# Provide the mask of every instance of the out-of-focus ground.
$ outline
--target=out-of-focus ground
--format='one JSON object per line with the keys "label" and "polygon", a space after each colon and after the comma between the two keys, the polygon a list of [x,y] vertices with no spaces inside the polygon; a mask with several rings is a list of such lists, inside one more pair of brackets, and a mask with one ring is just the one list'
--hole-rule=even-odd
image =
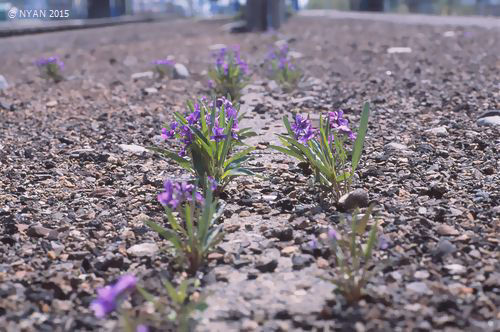
{"label": "out-of-focus ground", "polygon": [[[208,309],[200,315],[199,331],[257,331],[319,330],[396,331],[409,330],[498,331],[499,279],[498,233],[499,199],[499,127],[478,125],[481,112],[499,110],[500,35],[497,28],[455,23],[431,24],[440,18],[422,17],[421,24],[401,24],[399,16],[393,21],[363,14],[333,13],[324,16],[293,17],[278,33],[230,34],[222,30],[220,22],[190,20],[129,25],[0,39],[1,71],[10,87],[0,92],[0,331],[110,331],[115,321],[96,321],[88,307],[97,289],[124,273],[135,273],[150,292],[160,295],[160,277],[174,278],[170,254],[149,248],[145,256],[129,248],[155,240],[163,250],[168,246],[142,224],[147,219],[162,220],[162,209],[155,200],[165,178],[180,178],[186,175],[172,163],[141,149],[157,143],[162,124],[171,120],[173,111],[184,111],[186,100],[208,94],[206,70],[213,61],[211,50],[218,44],[239,45],[254,74],[241,102],[246,116],[240,127],[251,126],[260,134],[251,142],[259,145],[252,166],[261,170],[264,178],[242,178],[227,188],[228,206],[223,219],[226,237],[202,274],[202,286],[208,293]],[[314,117],[330,109],[343,108],[352,125],[357,125],[363,101],[372,103],[372,115],[356,187],[365,189],[376,208],[373,213],[390,246],[374,253],[383,269],[370,280],[365,298],[356,306],[349,306],[322,277],[329,277],[332,263],[325,250],[312,250],[308,241],[339,223],[340,215],[335,208],[319,210],[312,188],[296,162],[266,148],[269,143],[277,144],[275,134],[284,131],[280,117],[296,112]],[[261,65],[274,41],[286,38],[306,76],[299,89],[286,94],[270,83]],[[183,80],[131,79],[131,75],[149,70],[153,60],[170,55],[187,66],[192,76]],[[66,80],[56,85],[39,78],[34,63],[40,56],[59,55],[65,63]],[[136,145],[126,151],[120,144]]]}

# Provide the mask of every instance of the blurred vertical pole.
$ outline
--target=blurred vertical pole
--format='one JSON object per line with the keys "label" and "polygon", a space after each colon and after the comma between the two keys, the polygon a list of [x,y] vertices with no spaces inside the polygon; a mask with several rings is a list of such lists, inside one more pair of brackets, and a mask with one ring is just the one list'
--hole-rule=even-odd
{"label": "blurred vertical pole", "polygon": [[384,0],[362,0],[360,4],[360,10],[365,11],[383,11],[384,9]]}
{"label": "blurred vertical pole", "polygon": [[266,0],[247,0],[246,6],[246,10],[245,14],[247,23],[247,31],[265,31],[267,28],[267,9]]}
{"label": "blurred vertical pole", "polygon": [[268,25],[272,28],[276,30],[278,30],[283,22],[285,18],[285,0],[269,0],[267,1],[268,15]]}
{"label": "blurred vertical pole", "polygon": [[110,17],[111,11],[110,5],[110,1],[108,0],[88,0],[88,18],[97,18]]}

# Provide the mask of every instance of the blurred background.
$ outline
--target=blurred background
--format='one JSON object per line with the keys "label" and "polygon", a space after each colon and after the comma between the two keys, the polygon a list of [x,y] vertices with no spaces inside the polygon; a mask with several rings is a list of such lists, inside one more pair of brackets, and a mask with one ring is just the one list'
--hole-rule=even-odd
{"label": "blurred background", "polygon": [[[186,16],[237,15],[246,4],[246,0],[7,0],[0,0],[0,21],[7,21],[9,8],[16,7],[20,9],[45,9],[70,10],[72,19],[78,19],[112,17],[152,13],[153,14],[172,14]],[[419,13],[443,15],[481,15],[500,16],[500,0],[286,0],[286,5],[289,10],[314,9],[326,9],[407,13]]]}

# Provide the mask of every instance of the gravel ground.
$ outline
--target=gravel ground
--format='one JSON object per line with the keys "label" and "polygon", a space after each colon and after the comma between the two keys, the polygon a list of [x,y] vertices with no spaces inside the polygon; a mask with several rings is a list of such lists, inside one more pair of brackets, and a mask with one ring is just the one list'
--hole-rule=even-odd
{"label": "gravel ground", "polygon": [[[162,220],[161,208],[155,200],[165,178],[183,177],[181,169],[142,148],[157,143],[162,124],[190,98],[206,94],[206,69],[211,62],[210,47],[219,43],[240,45],[255,74],[242,99],[242,108],[247,111],[244,123],[260,133],[251,142],[258,145],[252,166],[262,169],[264,178],[241,178],[227,188],[227,209],[223,216],[226,237],[199,276],[208,297],[209,308],[199,316],[198,331],[292,331],[296,330],[381,331],[493,331],[499,328],[500,281],[499,246],[499,125],[479,126],[478,118],[499,113],[500,35],[497,30],[474,27],[414,25],[364,20],[299,17],[291,19],[280,34],[228,34],[220,29],[220,23],[184,21],[141,24],[0,39],[2,62],[0,72],[11,85],[0,93],[0,331],[107,331],[114,328],[115,320],[97,321],[88,309],[96,289],[127,272],[138,274],[147,288],[156,293],[160,277],[174,278],[171,256],[146,243],[155,241],[161,250],[168,246],[142,224],[147,219]],[[307,243],[341,218],[335,206],[321,210],[304,174],[294,161],[265,147],[277,141],[274,133],[283,132],[281,117],[297,111],[314,117],[333,108],[342,108],[352,123],[358,123],[362,102],[372,102],[372,115],[356,187],[368,192],[369,200],[377,205],[374,212],[389,247],[374,254],[383,268],[371,281],[362,302],[350,307],[323,278],[330,274],[331,259],[321,250],[311,250]],[[274,40],[288,39],[292,48],[303,56],[298,60],[307,77],[297,91],[286,95],[267,81],[259,66]],[[172,55],[191,70],[190,78],[160,82],[146,78],[131,80],[131,74],[148,70],[150,61]],[[32,62],[42,55],[59,55],[64,59],[66,80],[56,85],[41,80]],[[410,47],[410,53],[389,53],[390,47]]]}

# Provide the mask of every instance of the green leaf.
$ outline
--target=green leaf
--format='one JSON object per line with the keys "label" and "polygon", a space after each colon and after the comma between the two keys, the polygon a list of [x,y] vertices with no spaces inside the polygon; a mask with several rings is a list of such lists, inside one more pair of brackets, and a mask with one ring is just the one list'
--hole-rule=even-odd
{"label": "green leaf", "polygon": [[210,143],[203,133],[197,128],[193,126],[189,126],[189,127],[194,134],[208,147],[212,146],[211,145]]}
{"label": "green leaf", "polygon": [[191,206],[190,204],[185,204],[185,212],[184,219],[185,217],[186,228],[189,239],[190,239],[194,238],[193,225],[192,215]]}
{"label": "green leaf", "polygon": [[283,116],[283,123],[284,123],[288,133],[291,135],[289,136],[293,136],[293,132],[292,130],[287,116]]}
{"label": "green leaf", "polygon": [[218,159],[218,165],[219,165],[223,166],[227,155],[230,148],[231,144],[232,137],[231,132],[233,121],[233,119],[230,119],[229,124],[227,125],[225,133],[226,137],[224,141],[222,150]]}
{"label": "green leaf", "polygon": [[182,250],[182,246],[181,241],[178,235],[173,231],[164,228],[152,221],[147,221],[144,223],[154,231],[172,243],[177,250]]}
{"label": "green leaf", "polygon": [[211,168],[211,158],[203,148],[195,144],[193,144],[191,148],[192,155],[193,161],[193,165],[197,174],[199,178],[203,178],[207,175],[212,175]]}
{"label": "green leaf", "polygon": [[148,292],[143,288],[139,286],[136,286],[136,288],[138,291],[143,297],[146,301],[150,302],[155,303],[156,301],[155,297],[150,293]]}
{"label": "green leaf", "polygon": [[269,146],[270,148],[278,151],[295,158],[299,160],[304,161],[305,160],[303,156],[300,154],[296,153],[296,152],[286,148],[280,146],[270,145]]}
{"label": "green leaf", "polygon": [[198,302],[200,303],[196,303],[194,309],[198,311],[205,311],[208,307],[208,305],[204,302]]}
{"label": "green leaf", "polygon": [[171,210],[167,207],[165,207],[165,210],[168,221],[173,230],[179,232],[185,236],[187,235],[184,229],[178,224],[177,219],[173,214]]}
{"label": "green leaf", "polygon": [[173,152],[166,150],[156,148],[153,150],[152,148],[152,150],[160,153],[166,157],[171,159],[177,163],[180,166],[190,172],[194,173],[194,170],[189,160],[187,160],[184,158]]}
{"label": "green leaf", "polygon": [[178,122],[182,125],[188,124],[187,123],[187,121],[183,115],[179,112],[174,112],[174,116],[177,121]]}
{"label": "green leaf", "polygon": [[245,156],[254,150],[255,150],[255,147],[252,147],[248,148],[238,152],[235,154],[225,162],[224,166],[226,167],[235,161]]}
{"label": "green leaf", "polygon": [[364,256],[365,261],[367,261],[370,259],[376,240],[376,235],[377,231],[378,221],[376,221],[374,225],[372,225],[367,244],[366,249]]}
{"label": "green leaf", "polygon": [[168,280],[164,280],[163,283],[168,295],[171,299],[173,301],[177,304],[182,304],[182,302],[179,297],[177,291],[174,287]]}
{"label": "green leaf", "polygon": [[256,174],[255,173],[245,168],[233,168],[235,169],[231,169],[225,172],[224,173],[222,177],[223,178],[228,177],[226,176],[234,177],[247,175],[251,176]]}
{"label": "green leaf", "polygon": [[367,224],[372,210],[373,209],[373,205],[370,205],[365,213],[357,225],[356,229],[354,229],[354,230],[357,234],[361,236],[362,235],[365,233]]}
{"label": "green leaf", "polygon": [[208,230],[211,225],[211,222],[214,211],[214,207],[215,203],[213,201],[213,195],[212,191],[208,185],[205,197],[205,203],[198,226],[198,236],[201,243],[204,243],[207,235]]}
{"label": "green leaf", "polygon": [[370,106],[368,102],[365,102],[362,113],[360,121],[360,125],[357,133],[357,137],[354,146],[352,154],[352,172],[354,173],[357,168],[358,164],[360,160],[366,134],[368,126],[369,115],[370,111]]}
{"label": "green leaf", "polygon": [[187,291],[190,281],[188,280],[183,280],[180,285],[179,285],[177,294],[178,294],[180,302],[184,302],[187,296]]}

